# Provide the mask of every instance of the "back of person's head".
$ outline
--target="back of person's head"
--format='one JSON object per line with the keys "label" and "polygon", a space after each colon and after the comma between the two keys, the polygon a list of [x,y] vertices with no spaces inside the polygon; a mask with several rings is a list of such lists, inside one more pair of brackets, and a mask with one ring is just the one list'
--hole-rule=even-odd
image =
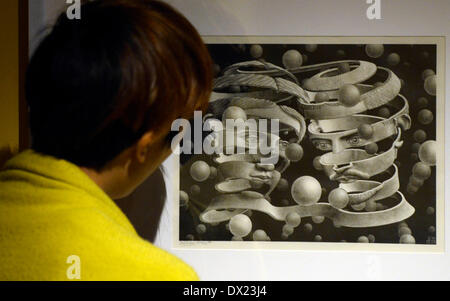
{"label": "back of person's head", "polygon": [[65,13],[60,16],[49,35],[44,39],[35,52],[29,65],[26,82],[26,95],[30,110],[30,123],[33,149],[38,152],[67,160],[77,165],[100,170],[110,161],[136,142],[148,130],[168,134],[173,120],[180,117],[190,119],[194,110],[205,110],[212,84],[212,65],[210,56],[197,31],[183,16],[167,4],[158,1],[142,0],[104,0],[87,2],[81,6],[81,20],[69,20]]}

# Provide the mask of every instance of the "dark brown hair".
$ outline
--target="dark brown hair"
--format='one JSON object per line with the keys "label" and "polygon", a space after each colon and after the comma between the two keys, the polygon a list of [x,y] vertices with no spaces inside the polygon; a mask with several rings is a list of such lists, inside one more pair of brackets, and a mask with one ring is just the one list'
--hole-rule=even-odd
{"label": "dark brown hair", "polygon": [[172,120],[181,117],[189,119],[194,110],[205,110],[212,87],[212,62],[206,47],[198,33],[188,20],[169,5],[159,1],[141,0],[106,0],[88,2],[82,5],[80,20],[69,20],[63,12],[50,34],[43,40],[33,56],[27,73],[26,92],[30,110],[30,121],[32,137],[32,148],[40,152],[70,161],[78,165],[99,169],[137,141],[147,130],[169,132]]}

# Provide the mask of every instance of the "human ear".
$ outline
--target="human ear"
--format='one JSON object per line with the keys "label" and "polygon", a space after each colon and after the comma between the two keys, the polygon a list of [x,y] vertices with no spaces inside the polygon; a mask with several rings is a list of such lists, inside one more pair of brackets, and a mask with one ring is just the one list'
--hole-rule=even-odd
{"label": "human ear", "polygon": [[136,145],[136,157],[139,163],[143,163],[146,161],[148,153],[150,149],[151,144],[154,142],[154,136],[152,132],[147,132],[139,139]]}

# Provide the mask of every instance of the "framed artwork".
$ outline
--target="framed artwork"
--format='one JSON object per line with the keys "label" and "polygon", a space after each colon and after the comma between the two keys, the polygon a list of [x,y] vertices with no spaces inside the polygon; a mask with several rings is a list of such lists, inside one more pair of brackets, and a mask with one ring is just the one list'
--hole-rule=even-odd
{"label": "framed artwork", "polygon": [[178,187],[179,197],[173,209],[173,240],[175,248],[338,250],[358,250],[428,252],[443,252],[444,243],[444,37],[288,37],[206,36],[205,40],[214,62],[215,78],[208,111],[195,114],[189,134],[184,136],[180,148],[180,163],[174,172],[174,187]]}

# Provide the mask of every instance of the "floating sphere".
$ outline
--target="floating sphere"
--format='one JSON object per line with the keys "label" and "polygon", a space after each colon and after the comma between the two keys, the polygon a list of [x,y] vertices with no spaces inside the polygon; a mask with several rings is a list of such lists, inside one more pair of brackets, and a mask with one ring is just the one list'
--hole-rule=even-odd
{"label": "floating sphere", "polygon": [[420,148],[421,144],[417,142],[413,143],[411,147],[411,151],[414,153],[418,153],[418,152]]}
{"label": "floating sphere", "polygon": [[428,79],[428,76],[435,75],[435,72],[431,69],[427,69],[423,71],[422,74],[422,79],[425,80],[426,80],[427,77]]}
{"label": "floating sphere", "polygon": [[340,209],[344,208],[348,205],[349,201],[349,197],[348,192],[341,188],[337,188],[332,190],[328,196],[328,200],[331,205],[336,208]]}
{"label": "floating sphere", "polygon": [[435,209],[434,208],[430,206],[431,207],[429,207],[426,209],[426,213],[429,215],[433,215],[435,213]]}
{"label": "floating sphere", "polygon": [[231,240],[234,241],[243,241],[243,238],[238,236],[233,236]]}
{"label": "floating sphere", "polygon": [[382,56],[384,52],[384,46],[381,44],[369,44],[367,45],[366,45],[365,49],[367,56],[371,57],[372,58],[378,58]]}
{"label": "floating sphere", "polygon": [[418,114],[418,119],[421,124],[426,125],[430,124],[433,121],[434,117],[433,113],[430,110],[426,109],[422,109]]}
{"label": "floating sphere", "polygon": [[302,56],[303,64],[307,63],[308,59],[308,56],[306,54],[302,54]]}
{"label": "floating sphere", "polygon": [[290,212],[286,217],[286,222],[289,226],[294,227],[294,228],[299,226],[301,222],[301,218],[299,214],[296,212]]}
{"label": "floating sphere", "polygon": [[192,242],[195,238],[194,235],[190,234],[187,234],[186,236],[186,240],[191,240]]}
{"label": "floating sphere", "polygon": [[398,228],[404,227],[408,227],[408,225],[405,221],[401,221],[403,222],[398,223]]}
{"label": "floating sphere", "polygon": [[367,236],[369,240],[369,243],[374,243],[375,241],[375,236],[371,234],[370,234]]}
{"label": "floating sphere", "polygon": [[428,140],[421,145],[419,149],[418,154],[420,161],[421,161],[426,164],[432,166],[436,165],[436,150],[437,146],[436,141],[432,140]]}
{"label": "floating sphere", "polygon": [[317,44],[308,44],[306,45],[305,46],[305,50],[312,53],[313,52],[315,52],[317,50],[318,46]]}
{"label": "floating sphere", "polygon": [[305,206],[314,204],[318,202],[320,198],[322,190],[319,182],[314,178],[310,176],[302,176],[295,180],[291,188],[291,194],[293,198],[297,204]]}
{"label": "floating sphere", "polygon": [[287,180],[283,178],[281,178],[278,183],[276,189],[279,191],[287,191],[289,187],[289,184]]}
{"label": "floating sphere", "polygon": [[237,120],[240,119],[244,121],[247,120],[247,115],[245,111],[241,108],[236,106],[229,106],[224,112],[222,116],[222,121],[224,122],[229,119],[233,120]]}
{"label": "floating sphere", "polygon": [[267,235],[265,231],[264,230],[258,229],[259,230],[255,230],[252,237],[254,241],[266,241],[267,237]]}
{"label": "floating sphere", "polygon": [[199,186],[195,184],[190,187],[190,191],[191,195],[199,195],[201,190]]}
{"label": "floating sphere", "polygon": [[213,67],[213,72],[215,77],[218,76],[219,72],[220,74],[221,68],[218,64],[214,64]]}
{"label": "floating sphere", "polygon": [[358,126],[358,132],[361,137],[365,139],[370,139],[373,135],[374,132],[373,127],[369,124],[360,124],[362,125]]}
{"label": "floating sphere", "polygon": [[407,187],[407,193],[411,194],[415,194],[418,191],[419,187],[414,186],[410,184],[408,184]]}
{"label": "floating sphere", "polygon": [[431,168],[426,164],[422,162],[418,162],[413,166],[413,170],[412,171],[414,176],[424,180],[428,179],[431,175]]}
{"label": "floating sphere", "polygon": [[418,178],[413,175],[409,177],[409,183],[413,186],[417,187],[421,187],[423,185],[424,181],[423,179]]}
{"label": "floating sphere", "polygon": [[322,241],[322,237],[320,235],[316,235],[314,238],[314,241],[318,242]]}
{"label": "floating sphere", "polygon": [[292,234],[293,234],[294,230],[295,229],[291,226],[287,224],[285,224],[282,229],[282,233],[288,236]]}
{"label": "floating sphere", "polygon": [[301,160],[304,154],[304,150],[303,150],[302,146],[296,143],[292,143],[288,145],[285,150],[285,154],[287,159],[294,162],[297,162]]}
{"label": "floating sphere", "polygon": [[313,160],[313,166],[316,170],[320,171],[323,170],[323,167],[321,163],[320,164],[320,160],[321,156],[316,156]]}
{"label": "floating sphere", "polygon": [[428,231],[431,235],[432,234],[436,232],[436,230],[434,226],[430,226],[428,229]]}
{"label": "floating sphere", "polygon": [[347,107],[351,107],[355,105],[360,102],[360,91],[355,85],[347,84],[345,85],[344,85],[339,89],[339,93],[338,100],[341,104]]}
{"label": "floating sphere", "polygon": [[250,219],[247,215],[241,214],[239,214],[234,216],[230,219],[229,226],[230,231],[234,236],[239,237],[244,237],[248,235],[251,232],[252,228],[252,223]]}
{"label": "floating sphere", "polygon": [[350,65],[347,63],[340,63],[338,66],[338,71],[340,74],[349,72],[350,71],[351,71]]}
{"label": "floating sphere", "polygon": [[398,241],[402,244],[415,244],[415,239],[412,235],[408,234],[406,234],[400,237],[400,241]]}
{"label": "floating sphere", "polygon": [[389,118],[391,113],[390,112],[389,108],[385,107],[381,107],[378,111],[378,116],[379,116],[383,118]]}
{"label": "floating sphere", "polygon": [[306,223],[303,227],[303,230],[308,233],[312,232],[313,228],[313,227],[310,223]]}
{"label": "floating sphere", "polygon": [[296,50],[292,49],[285,52],[282,57],[282,62],[286,69],[292,69],[297,68],[301,66],[303,62],[303,58],[300,52]]}
{"label": "floating sphere", "polygon": [[378,150],[378,145],[375,143],[371,143],[365,146],[365,148],[366,152],[369,154],[375,154]]}
{"label": "floating sphere", "polygon": [[366,204],[365,209],[367,212],[373,212],[377,210],[377,204],[376,202],[371,200],[372,201],[366,201],[365,204]]}
{"label": "floating sphere", "polygon": [[200,224],[196,226],[196,229],[197,233],[202,234],[204,234],[206,231],[206,226],[204,224]]}
{"label": "floating sphere", "polygon": [[255,44],[250,47],[250,55],[255,59],[256,59],[260,58],[263,54],[263,49],[261,45],[259,45]]}
{"label": "floating sphere", "polygon": [[368,237],[364,236],[360,236],[359,238],[358,236],[357,242],[360,243],[369,243],[369,241]]}
{"label": "floating sphere", "polygon": [[421,143],[425,141],[427,137],[426,132],[423,130],[416,130],[413,135],[414,140],[419,143]]}
{"label": "floating sphere", "polygon": [[324,222],[325,218],[324,216],[312,216],[312,221],[317,224],[322,224],[320,223]]}
{"label": "floating sphere", "polygon": [[325,92],[320,92],[316,94],[314,98],[315,102],[318,103],[328,102],[330,99],[329,94]]}
{"label": "floating sphere", "polygon": [[217,175],[218,171],[216,170],[218,169],[212,166],[210,168],[210,174],[209,179],[214,179]]}
{"label": "floating sphere", "polygon": [[411,229],[405,226],[404,227],[400,227],[398,230],[398,233],[399,237],[400,237],[405,234],[412,234],[412,233]]}
{"label": "floating sphere", "polygon": [[392,53],[387,56],[387,63],[391,66],[395,66],[399,64],[400,62],[400,56],[396,53]]}
{"label": "floating sphere", "polygon": [[424,83],[424,88],[427,93],[432,96],[436,96],[436,75],[432,75],[427,77]]}
{"label": "floating sphere", "polygon": [[190,168],[190,174],[191,176],[195,181],[202,182],[208,179],[210,175],[211,171],[210,166],[205,162],[200,160],[193,163]]}
{"label": "floating sphere", "polygon": [[423,97],[420,97],[417,101],[419,107],[426,107],[428,104],[428,102],[427,98]]}
{"label": "floating sphere", "polygon": [[346,56],[346,52],[344,50],[340,49],[341,50],[337,50],[336,54],[338,58],[342,59],[343,58]]}
{"label": "floating sphere", "polygon": [[187,206],[189,201],[189,197],[187,193],[185,191],[181,190],[180,191],[179,196],[179,200],[180,206],[185,207],[183,206]]}

